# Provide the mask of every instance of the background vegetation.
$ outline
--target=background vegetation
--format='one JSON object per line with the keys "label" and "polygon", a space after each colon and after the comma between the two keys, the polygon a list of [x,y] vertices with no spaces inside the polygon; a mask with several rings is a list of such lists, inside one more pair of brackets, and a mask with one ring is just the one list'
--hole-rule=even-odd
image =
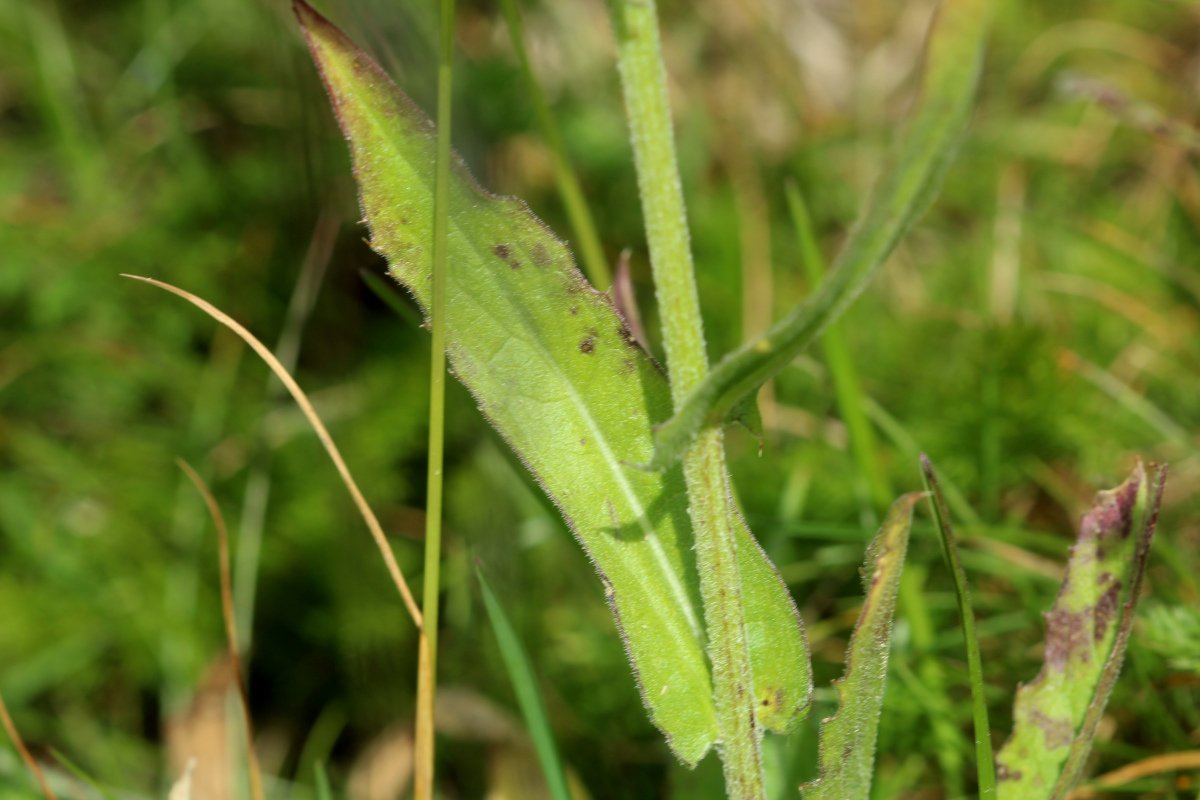
{"label": "background vegetation", "polygon": [[[218,762],[236,724],[227,697],[213,535],[201,501],[173,463],[179,454],[209,478],[236,534],[236,587],[264,768],[307,792],[318,764],[366,798],[402,778],[415,685],[415,633],[353,508],[297,412],[238,341],[183,303],[117,277],[121,271],[161,277],[208,298],[289,354],[389,531],[406,574],[416,575],[421,549],[428,342],[413,305],[397,291],[382,299],[363,279],[383,267],[362,241],[346,154],[286,3],[224,0],[0,1],[0,690],[37,753],[141,796],[161,793],[197,749]],[[1036,3],[1003,3],[974,126],[941,200],[841,325],[877,440],[872,469],[850,452],[822,350],[813,349],[763,395],[766,441],[731,435],[731,468],[751,525],[790,583],[809,629],[818,688],[836,676],[860,595],[856,568],[888,495],[919,488],[918,449],[935,458],[951,491],[973,585],[997,746],[1008,731],[1015,683],[1037,673],[1042,627],[1076,519],[1095,489],[1117,484],[1137,454],[1172,466],[1134,642],[1093,754],[1097,774],[1151,755],[1200,749],[1200,503],[1194,490],[1200,475],[1200,193],[1192,123],[1200,97],[1200,7],[1184,0]],[[809,290],[783,192],[789,179],[802,189],[827,253],[836,249],[908,99],[931,3],[708,0],[660,3],[711,356],[722,355]],[[702,797],[721,786],[713,758],[692,775],[676,769],[644,715],[595,575],[556,514],[457,386],[449,390],[440,771],[447,796],[475,798],[529,773],[512,696],[473,575],[481,564],[531,653],[564,754],[593,798]],[[878,797],[953,798],[971,792],[970,708],[952,588],[927,517],[915,529],[880,740]],[[633,169],[603,3],[525,3],[529,43],[612,260],[627,246],[651,341],[658,340]],[[454,141],[485,185],[525,198],[561,235],[569,231],[499,8],[487,2],[460,2]],[[435,4],[403,0],[329,0],[323,9],[369,46],[426,109],[434,94]],[[821,690],[812,722],[769,751],[792,784],[812,776],[813,726],[831,699]],[[1125,788],[1148,797],[1193,797],[1196,771],[1158,774]],[[32,790],[14,754],[0,749],[0,797],[27,797]]]}

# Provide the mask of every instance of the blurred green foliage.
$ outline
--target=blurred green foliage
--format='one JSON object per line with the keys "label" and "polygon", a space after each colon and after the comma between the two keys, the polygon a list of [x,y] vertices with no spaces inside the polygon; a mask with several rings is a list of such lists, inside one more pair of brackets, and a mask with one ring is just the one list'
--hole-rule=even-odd
{"label": "blurred green foliage", "polygon": [[[362,243],[345,152],[286,6],[228,0],[0,1],[0,689],[36,753],[58,751],[101,784],[156,795],[178,775],[165,746],[222,655],[214,537],[200,503],[172,462],[181,454],[210,479],[237,539],[241,610],[253,614],[250,690],[267,770],[310,787],[322,761],[338,788],[353,778],[370,746],[412,712],[416,638],[367,536],[316,442],[241,345],[182,303],[116,277],[121,271],[161,277],[208,298],[270,342],[299,343],[297,369],[383,520],[407,575],[419,581],[427,339],[411,315],[396,315],[359,276],[383,265]],[[1010,726],[1012,688],[1037,672],[1042,625],[1075,520],[1095,488],[1113,484],[1137,454],[1173,465],[1147,582],[1155,606],[1138,630],[1093,758],[1098,772],[1150,755],[1195,748],[1200,732],[1195,614],[1199,563],[1200,189],[1192,143],[1146,130],[1123,97],[1187,126],[1195,121],[1198,8],[1187,1],[1004,3],[971,136],[937,205],[842,324],[867,397],[889,483],[899,491],[920,486],[914,448],[927,450],[976,515],[958,520],[974,594],[997,747]],[[718,1],[662,3],[679,143],[712,356],[723,354],[807,291],[782,192],[787,177],[799,181],[827,255],[841,240],[907,100],[930,4]],[[448,724],[440,769],[448,796],[481,796],[500,748],[479,730],[482,698],[514,709],[471,574],[482,561],[530,653],[563,755],[597,797],[702,796],[709,764],[682,780],[644,715],[592,568],[528,477],[456,387],[449,400],[443,684],[475,692]],[[836,676],[860,594],[856,569],[877,519],[845,439],[828,373],[815,350],[778,378],[764,405],[767,444],[731,435],[732,470],[752,527],[790,582],[810,629],[819,688]],[[657,334],[636,193],[604,7],[594,3],[525,3],[531,49],[612,259],[628,245],[650,334]],[[923,604],[903,606],[880,737],[879,797],[937,797],[953,780],[930,718],[943,712],[969,760],[970,707],[952,589],[928,522],[917,520],[910,559],[923,568]],[[498,9],[476,1],[460,10],[455,143],[485,185],[523,198],[562,235],[568,230]],[[375,50],[412,95],[427,106],[433,91],[433,5],[400,0],[329,0],[324,9]],[[812,773],[811,728],[769,750],[782,797]],[[15,759],[0,748],[0,796],[26,797],[31,790]],[[1084,75],[1111,88],[1106,103],[1062,91],[1063,76]],[[325,274],[310,315],[292,295]],[[915,666],[931,656],[942,664],[942,684]],[[1172,797],[1169,776],[1152,785]]]}

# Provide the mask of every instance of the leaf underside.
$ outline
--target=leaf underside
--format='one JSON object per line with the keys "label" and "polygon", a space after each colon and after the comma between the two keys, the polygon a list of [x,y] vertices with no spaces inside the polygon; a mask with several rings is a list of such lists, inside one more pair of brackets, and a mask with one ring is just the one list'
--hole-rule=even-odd
{"label": "leaf underside", "polygon": [[[671,412],[670,390],[659,368],[637,345],[608,296],[597,292],[578,271],[567,248],[517,199],[492,196],[480,189],[457,157],[451,189],[447,289],[447,350],[452,370],[550,497],[598,570],[650,716],[681,760],[694,765],[716,741],[716,726],[682,471],[648,473],[628,466],[648,459],[652,450],[652,421],[666,418]],[[435,147],[432,124],[371,59],[323,17],[298,0],[295,8],[350,150],[372,246],[387,259],[391,274],[410,291],[427,315],[430,296],[432,205]],[[807,709],[811,693],[810,663],[803,629],[788,590],[740,518],[738,549],[760,724],[773,731],[787,731]]]}
{"label": "leaf underside", "polygon": [[1091,509],[1084,515],[1057,599],[1046,617],[1045,663],[1035,680],[1018,688],[1014,709],[1014,731],[997,757],[1000,800],[1036,800],[1065,798],[1081,775],[1094,732],[1120,670],[1159,509],[1166,473],[1165,466],[1151,465],[1149,471],[1139,462],[1123,485],[1098,494]]}
{"label": "leaf underside", "polygon": [[804,800],[866,800],[870,795],[876,743],[885,687],[893,621],[915,504],[923,497],[922,493],[911,493],[901,497],[894,502],[869,548],[863,574],[866,592],[865,600],[847,649],[844,676],[835,681],[839,704],[836,714],[822,722],[819,740],[819,778],[801,789]]}

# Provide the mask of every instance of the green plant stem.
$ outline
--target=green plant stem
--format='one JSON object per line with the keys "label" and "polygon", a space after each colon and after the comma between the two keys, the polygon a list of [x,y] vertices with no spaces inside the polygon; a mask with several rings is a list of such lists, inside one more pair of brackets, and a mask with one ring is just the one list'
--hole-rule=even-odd
{"label": "green plant stem", "polygon": [[[677,408],[708,373],[703,327],[691,256],[685,206],[676,160],[655,4],[652,0],[609,0],[618,43],[619,66],[630,125],[653,273],[662,322],[673,401]],[[702,429],[683,457],[713,677],[714,700],[727,794],[735,800],[765,797],[760,734],[755,718],[753,685],[729,488],[727,484],[722,432],[718,425]]]}
{"label": "green plant stem", "polygon": [[576,249],[589,280],[599,289],[606,291],[612,282],[612,276],[590,211],[576,173],[567,154],[563,139],[540,84],[534,74],[525,45],[523,22],[518,0],[502,0],[502,6],[511,39],[516,52],[542,134],[552,153],[558,190],[576,240]]}
{"label": "green plant stem", "polygon": [[432,295],[430,314],[432,330],[430,379],[430,395],[424,576],[422,609],[423,619],[418,651],[418,685],[415,748],[414,794],[417,800],[432,800],[434,764],[434,714],[437,670],[444,447],[444,410],[446,363],[446,282],[450,173],[450,134],[451,128],[454,0],[441,0],[440,9],[436,170],[434,200]]}

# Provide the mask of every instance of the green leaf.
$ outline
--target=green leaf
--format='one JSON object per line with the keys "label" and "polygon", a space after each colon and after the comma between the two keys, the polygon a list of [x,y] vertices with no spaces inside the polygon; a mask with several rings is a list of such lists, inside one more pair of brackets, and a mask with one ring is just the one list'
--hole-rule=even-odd
{"label": "green leaf", "polygon": [[975,626],[975,619],[965,570],[962,565],[956,538],[951,524],[949,512],[932,462],[923,452],[920,457],[923,478],[946,559],[953,577],[967,657],[971,691],[976,753],[976,761],[980,799],[987,800],[996,796],[995,764],[991,741],[990,726],[984,688],[981,656]]}
{"label": "green leaf", "polygon": [[1000,800],[1064,799],[1081,776],[1097,725],[1119,673],[1131,627],[1165,481],[1167,467],[1151,465],[1149,476],[1140,461],[1130,476],[1116,489],[1100,492],[1082,522],[1057,599],[1046,617],[1045,663],[1035,680],[1018,688],[1014,709],[1014,732],[997,757]]}
{"label": "green leaf", "polygon": [[[651,420],[666,418],[672,406],[667,384],[656,364],[635,344],[609,298],[589,285],[575,267],[567,249],[520,200],[487,195],[457,160],[451,188],[447,300],[447,348],[453,373],[472,393],[484,414],[516,452],[556,505],[598,570],[650,716],[681,760],[695,764],[715,741],[716,726],[683,479],[679,469],[651,474],[628,465],[649,459],[652,447]],[[367,55],[309,7],[297,1],[296,10],[350,149],[373,247],[387,258],[392,273],[428,312],[434,143],[430,122]],[[811,690],[810,666],[803,631],[791,595],[740,519],[738,553],[761,724],[773,730],[786,730],[808,706]]]}
{"label": "green leaf", "polygon": [[920,96],[890,163],[837,259],[827,281],[764,334],[725,357],[679,407],[673,417],[656,430],[654,455],[647,466],[662,470],[676,462],[702,427],[723,422],[742,399],[784,368],[857,298],[879,267],[936,196],[968,124],[995,0],[943,0],[928,46]]}
{"label": "green leaf", "polygon": [[845,675],[834,683],[840,700],[837,713],[822,723],[819,742],[819,779],[800,789],[806,800],[866,800],[870,795],[878,727],[886,682],[892,627],[911,525],[913,509],[923,494],[911,493],[898,498],[892,505],[879,531],[869,547],[863,573],[866,597],[847,649]]}
{"label": "green leaf", "polygon": [[517,634],[504,610],[481,572],[477,569],[476,573],[480,585],[485,607],[493,632],[496,637],[506,669],[552,797],[556,800],[571,800],[566,776],[533,669]]}
{"label": "green leaf", "polygon": [[314,766],[315,793],[317,800],[334,800],[334,798],[326,770],[322,761],[317,761]]}

